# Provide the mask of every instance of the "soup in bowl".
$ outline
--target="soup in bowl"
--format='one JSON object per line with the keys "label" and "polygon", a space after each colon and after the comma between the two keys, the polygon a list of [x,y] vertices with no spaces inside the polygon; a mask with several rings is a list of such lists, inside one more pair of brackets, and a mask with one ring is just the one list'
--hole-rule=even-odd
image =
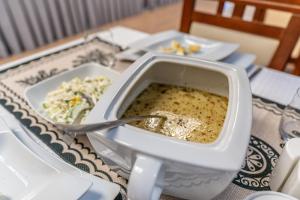
{"label": "soup in bowl", "polygon": [[124,118],[128,117],[144,115],[157,115],[165,118],[149,118],[145,120],[131,123],[131,125],[147,130],[169,136],[188,141],[203,143],[210,143],[216,140],[222,128],[226,114],[228,102],[228,98],[200,90],[187,87],[154,83],[151,83],[133,102],[123,115]]}
{"label": "soup in bowl", "polygon": [[187,199],[211,199],[223,191],[230,183],[241,167],[249,141],[252,115],[251,93],[248,79],[245,71],[230,65],[184,57],[148,53],[133,64],[121,75],[121,79],[113,84],[106,92],[87,117],[86,124],[118,119],[129,116],[138,115],[154,114],[164,116],[163,120],[153,118],[143,121],[122,126],[108,130],[88,134],[89,139],[98,154],[108,163],[114,166],[122,176],[129,178],[128,191],[129,199],[158,199],[162,192],[171,195]]}

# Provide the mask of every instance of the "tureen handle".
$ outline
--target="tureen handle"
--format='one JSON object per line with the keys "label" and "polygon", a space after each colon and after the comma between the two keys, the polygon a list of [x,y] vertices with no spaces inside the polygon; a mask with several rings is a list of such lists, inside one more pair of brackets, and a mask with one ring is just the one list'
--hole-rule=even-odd
{"label": "tureen handle", "polygon": [[142,155],[138,155],[130,175],[128,187],[128,199],[131,200],[158,200],[162,192],[163,188],[164,171],[162,165],[162,161],[151,157]]}

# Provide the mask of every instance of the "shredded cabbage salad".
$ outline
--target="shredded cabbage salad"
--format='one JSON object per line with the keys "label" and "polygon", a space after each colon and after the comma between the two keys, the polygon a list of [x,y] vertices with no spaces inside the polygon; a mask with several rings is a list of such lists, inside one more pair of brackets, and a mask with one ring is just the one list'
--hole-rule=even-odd
{"label": "shredded cabbage salad", "polygon": [[77,77],[68,82],[64,82],[55,90],[48,93],[45,99],[42,104],[42,106],[47,116],[56,122],[69,124],[73,122],[76,118],[78,114],[80,114],[82,110],[86,110],[84,112],[83,119],[86,117],[87,113],[91,110],[91,106],[83,96],[82,98],[82,93],[92,98],[94,104],[98,101],[106,89],[111,83],[110,79],[104,76],[99,76],[95,77],[88,77],[81,79]]}

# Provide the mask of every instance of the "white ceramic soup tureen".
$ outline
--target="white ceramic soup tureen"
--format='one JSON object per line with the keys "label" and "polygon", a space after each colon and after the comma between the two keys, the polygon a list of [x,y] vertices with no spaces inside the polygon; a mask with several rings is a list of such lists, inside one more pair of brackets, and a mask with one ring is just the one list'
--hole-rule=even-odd
{"label": "white ceramic soup tureen", "polygon": [[131,65],[105,93],[101,99],[87,117],[86,124],[119,119],[137,95],[153,82],[185,86],[207,91],[229,97],[228,108],[224,124],[219,136],[213,143],[205,144],[190,142],[154,133],[128,125],[121,126],[113,129],[88,134],[90,141],[98,154],[106,160],[116,163],[124,171],[130,171],[128,190],[129,199],[139,200],[158,199],[162,192],[170,195],[187,199],[211,199],[224,190],[230,183],[241,167],[249,141],[252,115],[251,93],[248,79],[244,70],[225,64],[200,60],[193,58],[156,54],[147,54]]}

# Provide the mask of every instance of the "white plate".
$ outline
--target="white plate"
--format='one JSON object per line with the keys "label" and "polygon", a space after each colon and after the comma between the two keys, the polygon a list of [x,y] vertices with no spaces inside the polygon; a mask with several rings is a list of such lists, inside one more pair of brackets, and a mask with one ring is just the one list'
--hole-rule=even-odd
{"label": "white plate", "polygon": [[[6,129],[10,129],[24,145],[40,158],[56,169],[72,175],[76,177],[81,177],[91,181],[92,183],[91,187],[88,190],[79,200],[112,200],[117,196],[120,191],[120,186],[118,185],[104,180],[82,171],[75,167],[65,162],[59,158],[57,154],[56,154],[51,150],[35,136],[24,131],[24,130],[19,123],[12,115],[2,108],[0,108],[1,117],[5,122]],[[1,131],[3,126],[0,126]],[[1,194],[1,188],[0,191]]]}
{"label": "white plate", "polygon": [[125,27],[119,26],[117,26],[105,31],[97,33],[97,36],[102,40],[112,44],[113,43],[118,46],[122,48],[122,49],[126,49],[130,44],[142,39],[143,39],[149,36],[149,34],[133,29]]}
{"label": "white plate", "polygon": [[101,75],[108,77],[113,83],[119,75],[118,73],[108,68],[95,63],[88,63],[76,68],[57,75],[41,82],[28,88],[25,92],[25,98],[31,107],[43,118],[52,123],[52,121],[45,113],[41,105],[45,98],[47,94],[51,91],[55,90],[61,83],[65,81],[69,81],[76,77],[78,77],[82,79],[86,77],[93,77]]}
{"label": "white plate", "polygon": [[253,193],[245,198],[244,200],[297,200],[297,199],[293,197],[283,193],[271,191],[265,191],[261,192],[257,192]]}
{"label": "white plate", "polygon": [[134,60],[140,57],[140,51],[148,51],[161,52],[158,50],[162,47],[169,47],[172,40],[176,40],[182,44],[188,44],[192,43],[201,45],[201,50],[197,53],[192,54],[188,55],[188,56],[206,60],[217,61],[223,59],[231,54],[239,48],[239,44],[228,43],[197,37],[175,31],[167,31],[156,34],[152,35],[144,39],[138,41],[130,45],[129,50],[122,52],[116,56],[120,59]]}
{"label": "white plate", "polygon": [[0,125],[1,129],[0,134],[0,188],[1,198],[4,198],[12,200],[17,199],[26,199],[30,200],[37,199],[49,200],[56,199],[79,199],[88,189],[92,183],[90,180],[79,177],[76,177],[56,169],[50,166],[34,154],[18,140],[14,134],[6,127],[4,122],[0,119]]}

